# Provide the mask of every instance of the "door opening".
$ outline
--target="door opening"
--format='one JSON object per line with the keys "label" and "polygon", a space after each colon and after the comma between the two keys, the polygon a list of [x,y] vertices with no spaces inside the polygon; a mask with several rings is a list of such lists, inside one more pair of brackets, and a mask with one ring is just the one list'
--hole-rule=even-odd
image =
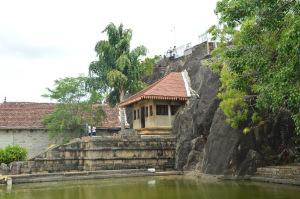
{"label": "door opening", "polygon": [[141,128],[145,128],[145,107],[141,107]]}

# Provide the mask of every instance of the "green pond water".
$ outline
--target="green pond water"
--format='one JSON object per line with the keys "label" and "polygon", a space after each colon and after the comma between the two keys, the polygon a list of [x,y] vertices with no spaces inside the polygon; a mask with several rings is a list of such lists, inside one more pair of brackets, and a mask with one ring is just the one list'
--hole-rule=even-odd
{"label": "green pond water", "polygon": [[236,182],[229,181],[223,182],[209,182],[198,179],[194,179],[181,176],[171,176],[169,177],[151,177],[129,178],[117,179],[95,180],[67,182],[43,183],[16,185],[9,189],[5,186],[0,186],[0,198],[3,199],[300,199],[300,187],[264,183]]}

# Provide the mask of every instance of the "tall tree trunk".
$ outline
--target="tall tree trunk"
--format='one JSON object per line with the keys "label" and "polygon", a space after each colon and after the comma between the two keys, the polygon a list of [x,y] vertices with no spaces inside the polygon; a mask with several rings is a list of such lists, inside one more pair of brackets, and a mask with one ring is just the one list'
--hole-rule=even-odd
{"label": "tall tree trunk", "polygon": [[[124,130],[125,129],[126,117],[125,109],[124,108],[120,108],[120,114],[121,130]],[[124,90],[121,90],[120,93],[120,101],[121,103],[124,99],[125,94]]]}

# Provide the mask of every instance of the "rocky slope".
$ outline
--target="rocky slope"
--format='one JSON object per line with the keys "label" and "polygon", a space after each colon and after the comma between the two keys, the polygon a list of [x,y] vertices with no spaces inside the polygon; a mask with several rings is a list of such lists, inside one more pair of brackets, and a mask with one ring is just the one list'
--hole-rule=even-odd
{"label": "rocky slope", "polygon": [[[220,83],[217,75],[213,73],[210,69],[202,64],[203,59],[209,57],[206,42],[195,47],[192,54],[175,60],[167,60],[165,59],[158,63],[154,75],[148,79],[151,82],[172,71],[180,71],[187,70],[190,80],[194,95],[187,103],[184,109],[176,115],[173,125],[173,133],[177,135],[176,158],[175,165],[178,170],[198,170],[205,173],[212,174],[223,174],[238,175],[253,174],[258,166],[270,164],[276,164],[282,161],[282,153],[279,149],[283,142],[287,147],[293,140],[293,131],[289,122],[284,116],[279,116],[272,121],[268,121],[246,135],[242,134],[242,129],[232,129],[226,122],[225,115],[219,107],[219,102],[217,95]],[[289,151],[290,156],[294,155],[296,151]]]}

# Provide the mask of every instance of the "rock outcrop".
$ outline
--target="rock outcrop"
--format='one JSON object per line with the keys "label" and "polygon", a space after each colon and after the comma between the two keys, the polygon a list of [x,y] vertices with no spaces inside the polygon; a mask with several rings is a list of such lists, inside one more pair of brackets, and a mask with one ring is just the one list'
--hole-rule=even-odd
{"label": "rock outcrop", "polygon": [[199,137],[204,140],[208,136],[213,117],[215,112],[218,107],[219,101],[217,97],[217,94],[219,86],[219,80],[217,75],[212,72],[209,68],[201,64],[202,59],[207,56],[205,49],[206,49],[206,45],[199,45],[187,59],[184,65],[179,69],[186,69],[190,78],[191,85],[194,95],[189,101],[184,109],[175,118],[173,126],[173,133],[177,135],[176,161],[175,166],[177,169],[190,168],[190,164],[195,164],[195,162],[190,162],[186,165],[189,157],[190,161],[195,155],[196,150],[192,149],[192,140]]}
{"label": "rock outcrop", "polygon": [[292,118],[284,113],[280,114],[272,121],[268,121],[251,130],[247,135],[243,135],[243,127],[236,129],[231,128],[226,122],[226,118],[219,106],[219,102],[217,95],[220,84],[218,76],[207,67],[202,64],[204,59],[209,58],[206,42],[195,47],[190,55],[167,62],[161,62],[169,65],[164,66],[166,74],[172,71],[180,71],[187,70],[193,95],[184,108],[177,114],[173,124],[173,132],[177,138],[175,162],[175,168],[179,170],[196,170],[210,174],[240,175],[253,174],[256,172],[256,168],[261,166],[278,164],[285,161],[289,162],[300,159],[300,152],[297,156],[300,147],[294,147],[295,142],[292,122],[288,118]]}
{"label": "rock outcrop", "polygon": [[205,145],[203,158],[202,163],[202,172],[210,174],[218,174],[237,175],[254,174],[256,167],[262,165],[262,160],[260,154],[255,150],[256,146],[255,144],[256,142],[254,134],[252,133],[245,135],[243,134],[241,129],[234,129],[229,126],[226,122],[226,118],[224,114],[220,108],[215,113],[213,121],[207,141]]}

